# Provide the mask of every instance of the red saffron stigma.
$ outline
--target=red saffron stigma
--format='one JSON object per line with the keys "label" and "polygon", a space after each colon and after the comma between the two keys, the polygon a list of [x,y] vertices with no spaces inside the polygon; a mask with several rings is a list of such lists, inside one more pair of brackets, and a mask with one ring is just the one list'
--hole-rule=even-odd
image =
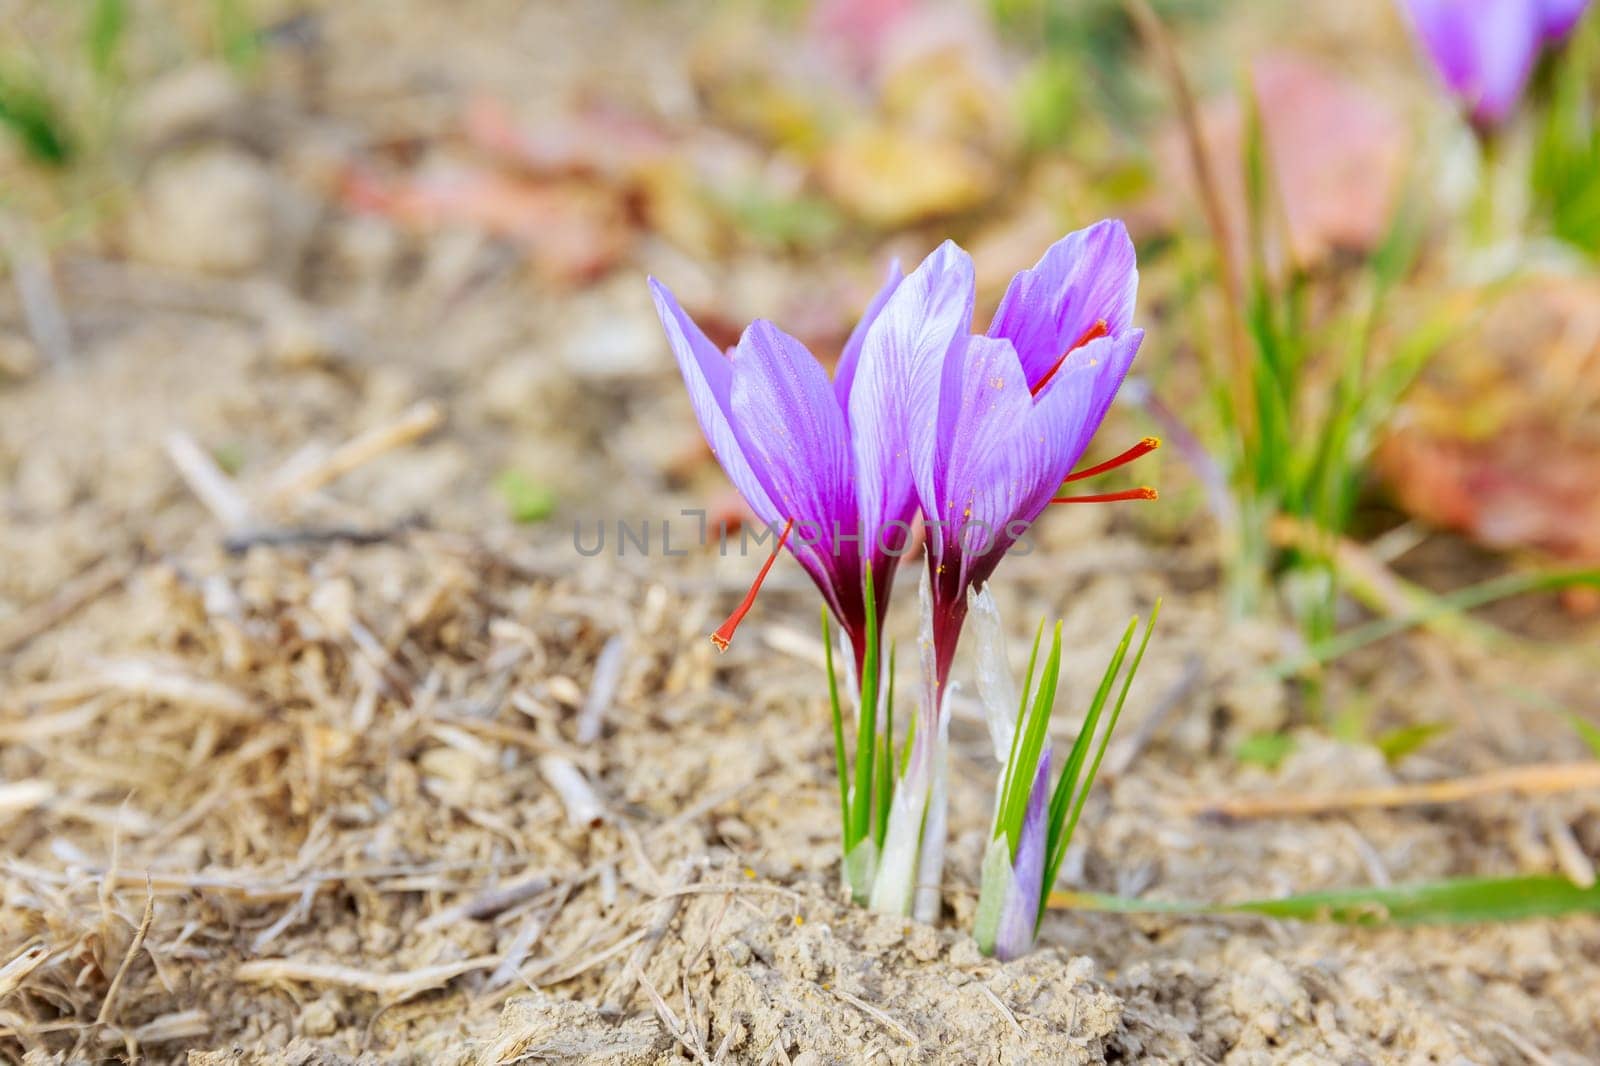
{"label": "red saffron stigma", "polygon": [[720,652],[725,652],[730,645],[734,632],[745,616],[752,608],[763,583],[785,543],[793,525],[792,517],[786,523],[784,529],[770,555],[761,568],[752,585],[739,605],[717,630],[712,633],[710,639]]}
{"label": "red saffron stigma", "polygon": [[1065,479],[1066,483],[1090,478],[1125,465],[1159,448],[1161,444],[1159,438],[1145,437],[1139,442],[1115,457],[1092,467],[1071,474]]}
{"label": "red saffron stigma", "polygon": [[1159,498],[1157,490],[1148,486],[1142,486],[1132,489],[1103,494],[1057,497],[1051,500],[1051,504],[1078,503],[1104,503],[1143,500],[1155,500]]}
{"label": "red saffron stigma", "polygon": [[1108,322],[1104,319],[1099,319],[1088,328],[1076,342],[1064,351],[1047,373],[1029,390],[1033,396],[1037,396],[1053,377],[1073,352],[1093,341],[1108,335]]}

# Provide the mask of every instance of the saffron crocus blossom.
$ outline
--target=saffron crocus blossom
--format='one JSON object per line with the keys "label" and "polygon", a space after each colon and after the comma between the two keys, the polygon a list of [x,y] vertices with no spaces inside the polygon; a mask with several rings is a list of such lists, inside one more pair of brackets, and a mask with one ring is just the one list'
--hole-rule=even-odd
{"label": "saffron crocus blossom", "polygon": [[1543,46],[1560,40],[1570,33],[1586,7],[1588,0],[1402,0],[1402,6],[1417,36],[1448,90],[1460,101],[1479,130],[1488,130],[1505,122],[1516,109]]}
{"label": "saffron crocus blossom", "polygon": [[[1104,472],[1152,450],[1157,442],[1146,439],[1112,460],[1074,475],[1074,469],[1106,414],[1142,342],[1144,332],[1132,325],[1138,278],[1133,246],[1122,223],[1111,219],[1066,236],[1047,250],[1036,266],[1014,276],[984,336],[955,336],[944,359],[909,358],[920,405],[909,432],[917,493],[927,525],[935,689],[945,688],[968,605],[968,590],[984,584],[1010,548],[1052,503],[1154,499],[1153,489],[1079,497],[1059,496],[1064,483]],[[956,249],[949,256],[970,283],[970,262]],[[886,312],[874,331],[890,334],[896,325]],[[970,310],[971,291],[962,294]]]}
{"label": "saffron crocus blossom", "polygon": [[[693,408],[711,450],[752,511],[805,568],[842,627],[855,655],[856,677],[863,666],[869,609],[880,622],[886,609],[896,564],[916,508],[903,444],[884,428],[871,396],[855,397],[855,383],[875,384],[883,370],[872,360],[862,363],[862,339],[901,280],[897,264],[845,345],[833,381],[804,345],[769,322],[759,319],[747,328],[737,346],[724,353],[708,339],[662,283],[649,280],[656,307],[687,386]],[[769,558],[743,602],[711,638],[724,649],[752,603],[772,562]],[[871,570],[874,603],[865,600],[867,569]],[[884,490],[883,479],[893,482],[892,492]]]}
{"label": "saffron crocus blossom", "polygon": [[912,474],[928,532],[925,594],[924,693],[910,757],[895,795],[873,897],[873,906],[929,919],[936,914],[944,838],[945,697],[970,589],[983,585],[1010,547],[1053,501],[1155,498],[1152,489],[1076,498],[1057,496],[1066,481],[1102,472],[1151,450],[1156,442],[1144,441],[1115,459],[1074,476],[1071,472],[1103,419],[1142,341],[1143,332],[1131,324],[1138,277],[1133,247],[1121,222],[1106,221],[1067,236],[1048,249],[1036,266],[1015,276],[984,336],[968,334],[974,301],[972,262],[965,252],[947,241],[890,298],[863,342],[894,390],[883,407],[906,412]]}
{"label": "saffron crocus blossom", "polygon": [[885,283],[845,345],[833,381],[799,342],[763,320],[751,324],[736,347],[724,354],[707,339],[664,286],[651,280],[656,304],[706,439],[724,469],[768,531],[783,530],[747,595],[711,639],[725,649],[782,547],[786,545],[814,580],[853,651],[857,740],[852,773],[845,751],[845,731],[826,620],[824,626],[840,785],[844,880],[857,901],[868,901],[886,826],[893,783],[893,649],[885,686],[879,638],[898,558],[907,545],[917,504],[905,438],[905,392],[884,359],[882,347],[867,343],[882,312],[904,291],[925,285],[924,269],[903,280],[894,264]]}

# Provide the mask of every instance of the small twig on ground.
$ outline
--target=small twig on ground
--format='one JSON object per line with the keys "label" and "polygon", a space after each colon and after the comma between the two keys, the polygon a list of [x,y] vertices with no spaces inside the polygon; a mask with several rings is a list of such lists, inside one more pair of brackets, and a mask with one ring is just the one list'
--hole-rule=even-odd
{"label": "small twig on ground", "polygon": [[189,676],[174,663],[157,659],[114,659],[91,665],[85,676],[69,680],[41,682],[20,687],[7,695],[5,706],[68,702],[108,692],[140,697],[215,713],[227,718],[250,719],[260,718],[261,710],[246,696],[230,686]]}
{"label": "small twig on ground", "polygon": [[11,619],[0,621],[0,656],[17,650],[94,601],[122,586],[137,567],[138,558],[109,557],[100,560],[67,581],[46,600],[29,606]]}
{"label": "small twig on ground", "polygon": [[51,782],[41,779],[26,779],[12,782],[0,782],[0,825],[4,825],[11,817],[31,811],[51,803],[58,795],[56,786]]}
{"label": "small twig on ground", "polygon": [[991,1001],[1006,1020],[1015,1033],[1020,1036],[1023,1034],[1020,1024],[1014,1013],[983,981],[974,978],[974,982],[981,992]]}
{"label": "small twig on ground", "polygon": [[1353,810],[1453,803],[1501,794],[1542,795],[1600,787],[1600,761],[1569,763],[1545,763],[1502,768],[1475,775],[1438,781],[1314,794],[1278,794],[1209,798],[1187,801],[1180,806],[1185,813],[1239,819],[1317,814]]}
{"label": "small twig on ground", "polygon": [[127,1032],[110,1025],[100,1034],[99,1042],[103,1045],[132,1042],[136,1046],[196,1038],[207,1035],[211,1030],[212,1024],[209,1015],[201,1009],[189,1009],[161,1015]]}
{"label": "small twig on ground", "polygon": [[0,249],[8,262],[26,327],[41,357],[54,369],[60,369],[72,361],[72,341],[70,329],[52,276],[50,260],[31,225],[9,212],[0,212]]}
{"label": "small twig on ground", "polygon": [[1566,877],[1575,884],[1584,888],[1590,888],[1596,884],[1596,871],[1593,863],[1575,837],[1570,826],[1558,812],[1547,808],[1543,813],[1544,827],[1558,865]]}
{"label": "small twig on ground", "polygon": [[[656,918],[648,929],[647,935],[635,951],[600,1008],[602,1014],[619,1015],[626,1011],[638,981],[643,977],[644,968],[680,911],[686,893],[672,891],[658,902]],[[692,859],[686,858],[680,861],[676,888],[686,888],[699,876],[698,864]]]}
{"label": "small twig on ground", "polygon": [[253,509],[244,495],[210,455],[187,432],[176,430],[168,434],[165,441],[166,452],[182,478],[197,498],[218,521],[229,536],[251,529],[257,523]]}
{"label": "small twig on ground", "polygon": [[420,439],[438,427],[443,422],[443,412],[436,404],[424,402],[415,405],[391,422],[356,436],[307,466],[280,471],[277,482],[268,493],[268,502],[277,507],[287,506],[329,484],[382,455]]}
{"label": "small twig on ground", "polygon": [[21,952],[0,968],[0,1000],[21,986],[28,976],[50,958],[50,950],[41,943],[24,948]]}
{"label": "small twig on ground", "polygon": [[576,829],[594,828],[606,821],[608,816],[605,806],[596,795],[585,776],[572,762],[557,754],[547,753],[539,757],[538,764],[541,773],[547,783],[556,793],[566,811],[569,824]]}
{"label": "small twig on ground", "polygon": [[614,635],[606,642],[597,658],[590,689],[576,721],[576,741],[583,745],[591,744],[600,737],[605,717],[609,712],[621,679],[626,656],[627,642],[622,635]]}
{"label": "small twig on ground", "polygon": [[228,534],[223,541],[224,550],[233,555],[243,554],[257,546],[284,547],[311,546],[338,543],[367,546],[392,542],[413,531],[427,527],[426,516],[415,515],[390,525],[373,528],[343,526],[248,529]]}
{"label": "small twig on ground", "polygon": [[545,961],[545,971],[539,973],[533,982],[541,987],[563,983],[580,975],[625,951],[648,935],[649,929],[640,929],[603,949],[559,970],[552,969],[559,959]]}
{"label": "small twig on ground", "polygon": [[130,944],[110,984],[95,1021],[96,1027],[103,1027],[111,1022],[116,1002],[127,973],[134,959],[143,946],[153,921],[155,896],[153,888],[147,884],[147,890],[144,912]]}
{"label": "small twig on ground", "polygon": [[383,973],[365,970],[356,967],[286,958],[265,959],[248,961],[235,968],[234,980],[250,983],[291,982],[342,987],[370,993],[393,1002],[399,1002],[443,985],[464,974],[493,967],[500,962],[499,956],[480,956],[466,960],[392,973]]}
{"label": "small twig on ground", "polygon": [[486,985],[487,990],[492,991],[508,985],[517,978],[526,960],[528,954],[543,936],[563,908],[571,893],[570,886],[558,893],[552,904],[540,912],[527,917],[504,953],[503,959],[490,976]]}
{"label": "small twig on ground", "polygon": [[483,920],[491,918],[521,903],[540,895],[554,887],[555,882],[543,871],[531,871],[478,894],[462,903],[440,910],[418,924],[418,931],[428,932],[447,927],[465,920]]}
{"label": "small twig on ground", "polygon": [[916,1047],[920,1042],[912,1031],[879,1008],[846,991],[831,985],[821,986],[843,1001],[857,1008],[903,1039],[909,1046]]}
{"label": "small twig on ground", "polygon": [[692,1041],[685,1027],[671,1010],[657,989],[639,967],[630,964],[628,972],[638,984],[644,987],[658,1017],[670,1034],[703,1066],[711,1066],[711,1060],[696,1032]]}

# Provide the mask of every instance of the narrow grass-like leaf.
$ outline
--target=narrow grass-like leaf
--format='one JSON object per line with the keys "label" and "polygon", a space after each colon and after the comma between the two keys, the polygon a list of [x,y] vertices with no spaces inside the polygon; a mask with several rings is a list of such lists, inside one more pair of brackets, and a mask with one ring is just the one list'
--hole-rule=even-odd
{"label": "narrow grass-like leaf", "polygon": [[1574,729],[1593,753],[1597,759],[1600,759],[1600,727],[1573,713],[1568,712],[1567,718]]}
{"label": "narrow grass-like leaf", "polygon": [[85,32],[85,45],[89,55],[91,65],[98,77],[105,78],[114,73],[118,56],[128,20],[127,0],[94,0]]}
{"label": "narrow grass-like leaf", "polygon": [[1051,799],[1047,821],[1046,869],[1059,868],[1058,852],[1065,853],[1066,842],[1063,838],[1063,830],[1078,791],[1081,773],[1105,706],[1128,651],[1138,622],[1136,617],[1130,621],[1105,671],[1069,754]]}
{"label": "narrow grass-like leaf", "polygon": [[1392,764],[1419,750],[1433,739],[1449,731],[1453,725],[1448,722],[1428,722],[1405,726],[1383,733],[1374,739],[1373,744],[1383,755],[1386,761]]}
{"label": "narrow grass-like leaf", "polygon": [[1240,762],[1261,766],[1269,770],[1274,769],[1294,750],[1296,743],[1292,735],[1280,733],[1261,732],[1250,735],[1241,740],[1234,748],[1233,755]]}
{"label": "narrow grass-like leaf", "polygon": [[1018,729],[1024,734],[1015,754],[1002,808],[1004,814],[998,823],[1010,842],[1013,861],[1025,814],[1029,790],[1045,741],[1058,683],[1061,651],[1061,625],[1058,621],[1054,631],[1051,649],[1045,660],[1042,676],[1030,711],[1025,719],[1019,720]]}
{"label": "narrow grass-like leaf", "polygon": [[1017,763],[1017,752],[1024,730],[1037,660],[1046,621],[1041,618],[1030,653],[1020,704],[1007,759],[1002,771],[1002,781],[997,794],[1001,799],[996,808],[993,835],[997,837],[1002,833],[1006,809],[1004,799],[1009,795]]}
{"label": "narrow grass-like leaf", "polygon": [[42,76],[20,69],[10,70],[0,69],[0,128],[9,129],[25,153],[38,163],[60,167],[71,163],[76,153],[76,143],[58,101],[51,93]]}
{"label": "narrow grass-like leaf", "polygon": [[874,766],[877,747],[877,721],[880,662],[878,643],[877,614],[871,567],[865,567],[864,585],[866,610],[865,650],[860,679],[860,698],[855,756],[855,787],[852,803],[852,843],[868,836],[872,828],[872,792],[875,781]]}
{"label": "narrow grass-like leaf", "polygon": [[1499,878],[1465,878],[1405,885],[1312,892],[1273,899],[1224,904],[1137,899],[1106,894],[1071,892],[1050,893],[1050,908],[1126,913],[1209,915],[1245,913],[1297,920],[1368,926],[1499,922],[1600,912],[1600,884],[1584,887],[1555,875],[1530,875]]}
{"label": "narrow grass-like leaf", "polygon": [[[1066,850],[1070,843],[1088,796],[1095,781],[1111,737],[1119,720],[1134,679],[1137,674],[1160,612],[1161,600],[1157,599],[1153,607],[1138,648],[1123,678],[1122,685],[1105,727],[1101,732],[1093,759],[1083,777],[1081,785],[1075,785],[1076,793],[1068,820],[1058,834],[1052,825],[1051,846],[1048,852],[1044,883],[1045,889],[1040,898],[1040,916],[1042,917],[1048,892],[1055,885]],[[1128,637],[1124,636],[1124,649]],[[1086,723],[1084,733],[1089,733]]]}
{"label": "narrow grass-like leaf", "polygon": [[841,825],[843,836],[843,850],[848,855],[854,843],[851,834],[849,783],[841,704],[833,658],[833,645],[827,610],[824,606],[821,616],[826,669],[828,682],[840,800]]}

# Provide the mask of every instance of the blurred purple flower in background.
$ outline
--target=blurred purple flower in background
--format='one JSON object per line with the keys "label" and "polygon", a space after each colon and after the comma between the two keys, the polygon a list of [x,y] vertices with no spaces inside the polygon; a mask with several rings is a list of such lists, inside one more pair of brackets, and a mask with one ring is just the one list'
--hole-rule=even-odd
{"label": "blurred purple flower in background", "polygon": [[1559,42],[1568,36],[1581,18],[1591,0],[1540,0],[1539,4],[1542,14],[1544,40],[1549,43]]}
{"label": "blurred purple flower in background", "polygon": [[1589,0],[1401,0],[1401,7],[1448,90],[1463,104],[1475,125],[1484,131],[1504,123],[1516,109],[1542,48],[1567,36],[1581,17]]}

